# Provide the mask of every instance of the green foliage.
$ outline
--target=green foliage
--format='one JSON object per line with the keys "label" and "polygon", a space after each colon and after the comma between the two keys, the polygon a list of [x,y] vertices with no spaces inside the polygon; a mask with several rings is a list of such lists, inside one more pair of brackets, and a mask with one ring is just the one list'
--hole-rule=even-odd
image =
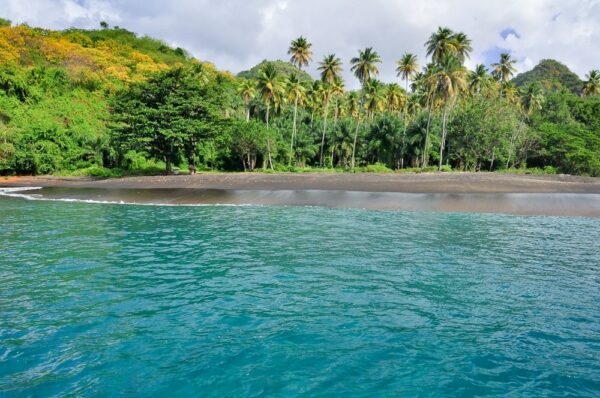
{"label": "green foliage", "polygon": [[[145,82],[135,84],[117,94],[113,106],[114,140],[122,146],[146,152],[151,156],[166,163],[166,173],[171,173],[173,164],[177,162],[183,153],[190,164],[195,165],[199,149],[205,149],[203,154],[206,158],[206,147],[199,147],[200,142],[218,133],[223,118],[219,111],[224,85],[212,80],[205,81],[202,69],[197,67],[185,68],[178,67],[158,74]],[[210,161],[215,162],[211,156]]]}
{"label": "green foliage", "polygon": [[[381,58],[373,48],[365,48],[349,65],[361,85],[361,90],[345,92],[343,82],[337,79],[342,64],[333,54],[319,64],[325,82],[314,81],[307,73],[284,61],[264,62],[236,77],[192,58],[182,49],[169,47],[164,42],[103,24],[102,29],[53,31],[22,26],[10,27],[8,21],[0,20],[0,174],[60,174],[108,177],[178,170],[234,170],[280,172],[432,172],[438,170],[429,164],[441,164],[441,171],[483,170],[600,175],[600,99],[591,85],[583,98],[564,89],[579,93],[580,81],[561,64],[546,60],[534,70],[515,79],[521,89],[508,82],[516,61],[504,53],[491,74],[482,65],[469,75],[463,64],[472,47],[468,36],[441,27],[426,43],[433,60],[419,74],[416,56],[405,55],[398,70],[409,93],[396,84],[386,84],[376,79]],[[299,37],[289,48],[295,65],[307,66],[312,60],[311,44]],[[589,84],[596,82],[598,74],[594,71],[588,75]]]}
{"label": "green foliage", "polygon": [[546,92],[553,91],[567,90],[574,94],[580,94],[583,84],[580,78],[565,65],[555,60],[543,60],[535,67],[530,71],[520,74],[511,81],[518,86],[526,86],[532,83],[540,83]]}
{"label": "green foliage", "polygon": [[298,74],[303,82],[312,82],[313,78],[306,72],[301,70],[289,63],[278,60],[276,61],[269,61],[265,60],[260,63],[256,65],[249,70],[238,73],[237,77],[248,79],[257,79],[261,70],[268,64],[272,64],[276,70],[278,75],[286,77],[290,76],[294,74]]}

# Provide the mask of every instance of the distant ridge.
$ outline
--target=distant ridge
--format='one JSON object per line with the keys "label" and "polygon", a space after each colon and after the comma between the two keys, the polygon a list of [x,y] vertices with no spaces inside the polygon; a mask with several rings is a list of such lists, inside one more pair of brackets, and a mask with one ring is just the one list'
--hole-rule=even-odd
{"label": "distant ridge", "polygon": [[248,70],[240,72],[237,76],[243,78],[250,79],[254,79],[258,77],[259,71],[263,68],[266,63],[272,63],[275,67],[278,72],[282,75],[288,76],[295,72],[300,74],[304,82],[311,82],[314,80],[306,71],[301,71],[296,67],[287,62],[279,60],[273,61],[263,60],[262,62]]}
{"label": "distant ridge", "polygon": [[531,83],[540,83],[546,92],[551,91],[559,91],[565,89],[575,94],[580,94],[583,86],[583,81],[565,65],[555,60],[549,59],[544,59],[531,70],[520,74],[512,80],[515,85],[520,86],[525,86]]}

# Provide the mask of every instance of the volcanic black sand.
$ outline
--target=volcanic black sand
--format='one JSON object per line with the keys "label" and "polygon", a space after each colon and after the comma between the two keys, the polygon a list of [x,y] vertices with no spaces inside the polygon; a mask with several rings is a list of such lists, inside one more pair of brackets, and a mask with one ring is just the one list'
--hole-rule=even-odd
{"label": "volcanic black sand", "polygon": [[25,193],[39,195],[35,198],[82,200],[147,204],[228,204],[316,206],[364,208],[386,210],[406,210],[484,212],[535,215],[551,215],[600,217],[600,178],[559,175],[545,176],[523,175],[508,175],[492,173],[360,174],[343,173],[331,174],[313,173],[299,174],[232,173],[209,173],[190,176],[152,176],[103,179],[74,177],[0,177],[0,187],[43,187],[44,189]]}

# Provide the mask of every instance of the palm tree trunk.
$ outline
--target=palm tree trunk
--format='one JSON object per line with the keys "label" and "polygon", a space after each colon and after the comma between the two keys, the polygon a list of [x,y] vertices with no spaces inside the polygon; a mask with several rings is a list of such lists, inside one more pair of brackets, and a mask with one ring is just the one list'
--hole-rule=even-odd
{"label": "palm tree trunk", "polygon": [[438,171],[442,171],[443,158],[443,154],[445,147],[446,131],[447,109],[447,102],[445,99],[444,104],[443,114],[442,129],[442,134],[440,146],[440,155]]}
{"label": "palm tree trunk", "polygon": [[428,165],[428,155],[429,137],[431,118],[433,105],[435,98],[435,94],[432,94],[432,96],[430,99],[429,105],[428,118],[426,130],[425,144],[423,152],[422,161],[422,167],[427,167]]}
{"label": "palm tree trunk", "polygon": [[250,109],[249,105],[247,105],[246,110],[246,122],[248,123],[250,119]]}
{"label": "palm tree trunk", "polygon": [[292,137],[291,142],[290,152],[288,164],[291,165],[293,155],[294,143],[297,127],[297,118],[298,100],[298,96],[296,95],[294,106],[293,127]]}
{"label": "palm tree trunk", "polygon": [[364,84],[363,87],[361,95],[360,106],[360,107],[358,111],[357,122],[355,132],[353,145],[352,152],[351,169],[354,170],[355,164],[355,152],[357,140],[357,137],[360,125],[360,115],[364,106]]}
{"label": "palm tree trunk", "polygon": [[404,124],[402,140],[402,146],[401,153],[400,166],[401,170],[404,166],[404,159],[405,143],[405,139],[407,127],[407,112],[408,90],[408,77],[404,80],[406,81],[405,86],[405,95],[406,97],[404,103],[403,115],[404,117]]}
{"label": "palm tree trunk", "polygon": [[323,129],[321,146],[320,155],[320,166],[323,167],[324,147],[326,131],[327,121],[328,110],[329,102],[329,98],[327,97],[325,102],[324,117]]}
{"label": "palm tree trunk", "polygon": [[492,155],[490,167],[490,172],[493,171],[493,167],[495,158],[495,148],[494,146],[492,153]]}
{"label": "palm tree trunk", "polygon": [[269,119],[270,107],[270,103],[268,103],[267,106],[266,119],[267,135],[267,139],[268,159],[269,166],[273,171],[273,166],[271,153],[270,142]]}

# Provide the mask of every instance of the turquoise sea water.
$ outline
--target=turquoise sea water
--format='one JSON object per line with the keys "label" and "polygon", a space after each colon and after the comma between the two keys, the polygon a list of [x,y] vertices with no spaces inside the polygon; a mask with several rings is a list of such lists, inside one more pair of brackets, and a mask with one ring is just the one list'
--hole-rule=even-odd
{"label": "turquoise sea water", "polygon": [[47,202],[0,198],[0,397],[117,396],[185,397],[334,396],[352,397],[389,396],[515,396],[520,397],[563,396],[600,397],[600,219],[440,213],[385,212],[343,209],[267,207],[163,207]]}

